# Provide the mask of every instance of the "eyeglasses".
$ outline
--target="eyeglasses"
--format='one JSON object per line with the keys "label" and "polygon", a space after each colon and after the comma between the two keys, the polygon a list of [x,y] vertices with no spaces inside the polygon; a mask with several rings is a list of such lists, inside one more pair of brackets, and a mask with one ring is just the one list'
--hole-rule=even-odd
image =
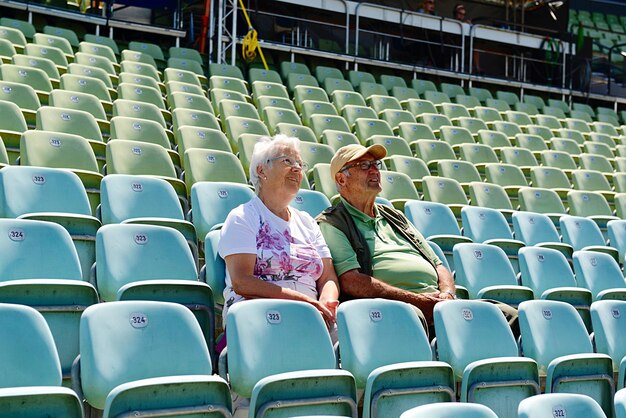
{"label": "eyeglasses", "polygon": [[362,161],[357,162],[344,166],[341,170],[341,171],[345,171],[351,169],[349,168],[358,167],[364,171],[368,170],[373,166],[377,168],[379,170],[382,168],[383,164],[381,160],[364,160]]}
{"label": "eyeglasses", "polygon": [[304,171],[306,171],[308,167],[308,164],[300,160],[296,160],[284,155],[282,156],[275,157],[267,160],[268,163],[274,161],[279,160],[284,164],[289,167],[294,168],[298,168]]}

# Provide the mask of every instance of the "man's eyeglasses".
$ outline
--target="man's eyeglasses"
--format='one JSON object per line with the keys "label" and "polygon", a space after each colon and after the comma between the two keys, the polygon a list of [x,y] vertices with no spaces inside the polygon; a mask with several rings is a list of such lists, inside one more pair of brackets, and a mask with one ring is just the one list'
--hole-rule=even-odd
{"label": "man's eyeglasses", "polygon": [[306,171],[308,167],[308,164],[300,160],[296,160],[284,155],[268,159],[267,162],[272,162],[278,160],[280,161],[287,166],[293,168],[298,168],[304,171]]}
{"label": "man's eyeglasses", "polygon": [[342,168],[341,171],[345,171],[351,169],[349,168],[357,167],[364,171],[368,170],[373,166],[374,166],[379,170],[382,168],[383,164],[381,160],[365,160],[347,165]]}

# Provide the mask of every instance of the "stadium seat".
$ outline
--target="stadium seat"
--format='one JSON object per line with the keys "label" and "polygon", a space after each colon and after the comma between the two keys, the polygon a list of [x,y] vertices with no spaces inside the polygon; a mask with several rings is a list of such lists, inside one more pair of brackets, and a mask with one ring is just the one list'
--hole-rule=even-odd
{"label": "stadium seat", "polygon": [[331,206],[330,202],[326,196],[323,193],[313,190],[300,189],[290,204],[290,206],[307,213],[314,218],[327,208]]}
{"label": "stadium seat", "polygon": [[[573,393],[589,395],[601,405],[606,413],[611,417],[613,406],[614,384],[612,376],[613,368],[609,355],[594,353],[585,325],[573,306],[564,302],[548,300],[534,300],[521,303],[519,307],[519,321],[521,336],[521,345],[524,355],[537,361],[540,376],[546,376],[546,386],[545,393]],[[566,339],[568,344],[553,344],[554,339]]]}
{"label": "stadium seat", "polygon": [[[231,390],[243,398],[250,398],[250,416],[257,416],[259,410],[278,409],[283,413],[291,415],[316,415],[335,414],[356,417],[356,386],[354,377],[348,371],[335,369],[336,358],[327,329],[318,311],[310,304],[285,300],[269,299],[259,299],[236,303],[230,307],[226,320],[228,351],[220,356],[220,373],[225,375],[226,361]],[[288,341],[295,356],[265,356],[269,352],[274,352]],[[263,362],[258,361],[259,356],[265,357]],[[308,330],[302,334],[303,325]]]}
{"label": "stadium seat", "polygon": [[[624,389],[626,381],[626,362],[623,361],[626,355],[624,341],[624,318],[620,315],[625,312],[626,300],[601,300],[594,302],[591,306],[591,319],[593,327],[595,348],[597,353],[601,353],[611,356],[613,363],[613,374],[617,373],[617,389]],[[618,394],[615,397],[617,401]],[[616,403],[616,408],[621,409],[619,408]],[[623,411],[623,404],[621,408]]]}
{"label": "stadium seat", "polygon": [[580,250],[573,253],[573,269],[579,285],[590,290],[592,292],[594,300],[611,299],[626,300],[626,285],[618,263],[610,254],[602,253],[594,251]]}
{"label": "stadium seat", "polygon": [[[198,282],[197,262],[192,253],[184,236],[178,230],[165,226],[134,223],[104,225],[96,234],[96,256],[95,271],[92,279],[96,283],[101,300],[108,302],[116,300],[154,300],[179,303],[192,310],[202,328],[205,339],[211,353],[214,349],[214,335],[213,296],[210,287],[205,283]],[[125,261],[133,259],[132,263]]]}
{"label": "stadium seat", "polygon": [[91,267],[94,261],[94,240],[96,232],[100,225],[99,219],[93,217],[86,192],[77,175],[67,170],[51,168],[19,166],[21,167],[6,167],[0,171],[0,217],[51,221],[62,225],[70,234],[78,253],[83,279],[88,280]]}
{"label": "stadium seat", "polygon": [[432,355],[426,333],[414,310],[406,303],[382,299],[362,299],[346,302],[339,307],[337,313],[337,322],[339,345],[342,362],[342,369],[349,371],[355,377],[358,388],[365,390],[363,401],[363,417],[378,416],[398,416],[405,410],[415,406],[436,402],[449,402],[455,400],[455,381],[452,369],[447,363],[431,361]]}
{"label": "stadium seat", "polygon": [[618,220],[612,220],[607,223],[607,233],[609,245],[614,248],[618,250],[618,261],[620,264],[624,264],[626,249],[626,221],[622,219]]}
{"label": "stadium seat", "polygon": [[499,416],[514,416],[519,402],[540,392],[537,365],[534,360],[518,356],[518,349],[512,332],[500,310],[494,305],[483,301],[463,300],[455,300],[436,304],[434,310],[434,323],[437,336],[437,349],[438,359],[451,365],[457,382],[461,383],[460,396],[461,402],[475,403],[487,406]]}
{"label": "stadium seat", "polygon": [[512,217],[514,233],[515,237],[530,246],[554,249],[562,253],[567,259],[571,259],[574,249],[568,244],[562,243],[555,225],[547,215],[539,213],[519,211],[514,213]]}
{"label": "stadium seat", "polygon": [[196,260],[198,259],[197,236],[194,226],[186,220],[180,203],[173,187],[166,180],[147,176],[140,176],[117,174],[112,174],[105,177],[101,184],[101,203],[98,213],[103,224],[125,223],[159,225],[172,227],[182,233],[189,245]]}
{"label": "stadium seat", "polygon": [[381,170],[381,185],[382,189],[380,196],[390,201],[395,208],[399,210],[403,210],[405,204],[411,200],[419,200],[419,195],[409,176],[403,173]]}
{"label": "stadium seat", "polygon": [[[112,114],[112,104],[110,103],[107,111],[100,100],[92,94],[65,90],[57,89],[51,92],[49,99],[49,105],[53,107],[87,111],[94,117],[102,133],[103,137],[108,137],[110,134],[110,126],[107,114]],[[36,124],[36,119],[34,118],[31,120]],[[36,112],[33,116],[36,116]]]}
{"label": "stadium seat", "polygon": [[0,100],[12,102],[20,108],[28,127],[33,128],[35,125],[36,112],[41,105],[38,97],[34,89],[28,85],[24,84],[5,81],[0,81]]}
{"label": "stadium seat", "polygon": [[583,250],[596,251],[606,253],[610,255],[618,262],[618,251],[614,248],[610,247],[606,245],[606,240],[597,224],[592,220],[585,217],[568,215],[562,216],[559,222],[562,236],[562,241],[572,246],[574,251]]}
{"label": "stadium seat", "polygon": [[192,185],[200,181],[207,181],[220,182],[224,181],[247,184],[247,179],[241,163],[233,153],[216,150],[198,149],[187,149],[184,155],[184,164],[185,168],[184,177],[188,193],[190,193]]}
{"label": "stadium seat", "polygon": [[577,285],[571,266],[565,256],[557,250],[549,248],[528,246],[520,249],[519,258],[521,284],[532,289],[537,299],[557,300],[569,303],[576,308],[588,330],[592,330],[589,310],[593,299],[592,292]]}
{"label": "stadium seat", "polygon": [[455,246],[453,250],[454,263],[456,274],[456,282],[467,289],[471,299],[494,299],[515,306],[525,300],[530,300],[534,298],[533,292],[530,288],[519,285],[513,268],[504,251],[496,246],[478,243],[463,243]]}
{"label": "stadium seat", "polygon": [[0,416],[5,417],[36,416],[50,415],[71,418],[84,418],[81,401],[71,389],[61,387],[61,368],[52,334],[43,317],[32,308],[22,305],[2,303],[0,307],[2,322],[1,327],[3,345],[1,361],[4,372],[0,388]]}
{"label": "stadium seat", "polygon": [[354,134],[347,132],[331,130],[328,129],[323,132],[320,139],[321,143],[331,146],[335,151],[344,146],[352,144],[360,144],[360,142]]}
{"label": "stadium seat", "polygon": [[478,181],[479,182],[474,181],[469,183],[469,196],[472,206],[476,206],[497,209],[506,218],[507,222],[511,223],[511,217],[514,212],[511,201],[503,187],[496,184],[489,183]]}
{"label": "stadium seat", "polygon": [[238,206],[247,202],[254,197],[254,192],[247,186],[243,184],[224,182],[198,182],[191,187],[191,218],[197,232],[198,240],[203,241],[205,236],[212,230],[220,228],[231,210]]}
{"label": "stadium seat", "polygon": [[389,170],[403,173],[409,176],[418,192],[418,193],[422,193],[422,177],[430,175],[427,165],[420,159],[415,157],[400,155],[392,155],[384,160]]}
{"label": "stadium seat", "polygon": [[555,415],[560,416],[565,416],[574,414],[591,418],[606,418],[607,416],[598,403],[592,398],[588,396],[580,394],[564,393],[547,393],[523,400],[520,404],[518,411],[518,418],[551,418]]}
{"label": "stadium seat", "polygon": [[496,246],[502,249],[507,256],[515,272],[519,273],[518,251],[525,246],[525,243],[514,238],[507,221],[503,214],[497,210],[486,207],[465,206],[461,211],[461,216],[463,227],[463,235],[466,236],[476,243],[482,243]]}
{"label": "stadium seat", "polygon": [[423,200],[441,203],[448,205],[457,218],[460,219],[460,214],[462,207],[469,204],[469,202],[461,186],[456,180],[450,179],[443,177],[427,176],[422,179],[423,183],[422,184],[424,195]]}
{"label": "stadium seat", "polygon": [[166,149],[159,145],[150,143],[117,139],[106,144],[106,174],[113,174],[148,175],[157,176],[166,180],[174,187],[179,198],[183,204],[183,208],[187,208],[187,203],[185,187],[183,182],[179,180],[173,163]]}
{"label": "stadium seat", "polygon": [[78,135],[33,130],[23,133],[20,142],[20,164],[24,166],[32,166],[69,169],[78,175],[87,193],[90,203],[92,213],[94,213],[100,201],[100,183],[103,177],[100,173],[93,151],[88,141]]}
{"label": "stadium seat", "polygon": [[462,235],[454,214],[445,204],[435,202],[421,201],[414,200],[406,203],[404,208],[404,212],[408,220],[421,232],[424,237],[438,245],[442,250],[453,272],[454,268],[452,254],[452,250],[455,245],[459,243],[463,243],[472,242],[470,238]]}
{"label": "stadium seat", "polygon": [[443,418],[448,416],[452,413],[454,417],[463,418],[495,418],[498,416],[489,408],[480,404],[464,403],[449,404],[447,403],[438,403],[434,404],[429,404],[409,409],[400,415],[400,418],[419,418],[425,416],[436,418]]}
{"label": "stadium seat", "polygon": [[530,172],[531,185],[534,187],[545,188],[554,191],[563,201],[567,201],[567,195],[571,190],[571,185],[570,181],[565,173],[563,169],[556,167],[543,166],[539,167],[531,167]]}
{"label": "stadium seat", "polygon": [[523,188],[518,191],[518,198],[520,205],[520,210],[539,213],[547,215],[555,225],[559,225],[559,218],[566,213],[564,205],[556,192],[545,188],[533,187]]}
{"label": "stadium seat", "polygon": [[[122,301],[96,305],[86,311],[81,319],[80,346],[81,357],[75,373],[77,379],[73,384],[74,389],[85,398],[88,405],[97,410],[104,410],[103,417],[112,417],[129,410],[150,413],[157,410],[161,413],[191,412],[199,407],[218,410],[225,415],[230,414],[232,408],[228,386],[222,379],[211,375],[212,369],[211,359],[200,328],[192,313],[186,308],[175,303],[144,301]],[[144,353],[124,368],[113,367],[139,351]]]}

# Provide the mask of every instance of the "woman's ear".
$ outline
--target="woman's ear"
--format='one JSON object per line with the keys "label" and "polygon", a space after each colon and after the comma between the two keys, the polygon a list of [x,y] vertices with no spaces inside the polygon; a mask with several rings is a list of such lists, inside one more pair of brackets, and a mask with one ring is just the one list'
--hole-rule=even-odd
{"label": "woman's ear", "polygon": [[257,174],[259,178],[267,178],[264,171],[265,170],[265,166],[261,164],[258,164],[256,168]]}

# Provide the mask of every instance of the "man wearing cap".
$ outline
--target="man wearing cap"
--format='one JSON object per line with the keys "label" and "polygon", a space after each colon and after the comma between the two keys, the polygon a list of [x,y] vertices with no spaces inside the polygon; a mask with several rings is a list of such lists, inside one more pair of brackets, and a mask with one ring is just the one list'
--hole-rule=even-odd
{"label": "man wearing cap", "polygon": [[455,298],[455,284],[452,276],[432,250],[420,232],[415,229],[402,212],[388,206],[375,204],[376,197],[382,189],[380,171],[383,158],[388,154],[382,145],[373,145],[367,148],[356,143],[339,149],[331,161],[330,169],[341,198],[339,203],[323,212],[318,218],[322,232],[330,250],[343,294],[353,298],[379,297],[407,302],[421,310],[427,322],[431,324],[434,305],[438,302]]}

